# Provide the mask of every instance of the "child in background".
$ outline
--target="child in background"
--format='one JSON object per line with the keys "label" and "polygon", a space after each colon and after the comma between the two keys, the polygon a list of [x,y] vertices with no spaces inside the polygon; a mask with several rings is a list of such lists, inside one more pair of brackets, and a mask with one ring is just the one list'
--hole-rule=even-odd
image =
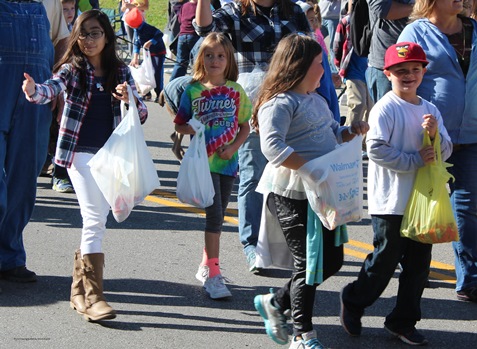
{"label": "child in background", "polygon": [[186,75],[190,60],[191,51],[196,43],[200,38],[193,27],[192,22],[194,20],[197,6],[196,0],[190,0],[190,1],[182,5],[178,15],[178,20],[180,24],[180,30],[178,38],[176,60],[170,79],[171,81],[178,77]]}
{"label": "child in background", "polygon": [[421,83],[428,63],[423,49],[415,43],[403,42],[388,47],[385,56],[384,73],[392,84],[392,90],[377,102],[371,111],[369,119],[371,129],[367,136],[367,150],[369,158],[368,181],[368,202],[374,233],[374,251],[367,256],[363,264],[357,280],[344,287],[340,295],[341,305],[340,321],[345,331],[352,336],[359,336],[361,332],[361,319],[365,309],[378,299],[387,286],[399,262],[402,269],[399,278],[399,285],[395,307],[386,318],[383,328],[409,345],[424,345],[428,340],[416,330],[415,325],[421,318],[421,298],[428,276],[430,268],[432,245],[418,242],[400,236],[400,228],[404,212],[411,194],[418,169],[434,161],[436,155],[432,146],[422,147],[423,132],[428,132],[432,142],[439,130],[441,141],[442,161],[451,156],[452,148],[451,140],[444,126],[441,114],[434,105],[419,97],[416,92]]}
{"label": "child in background", "polygon": [[[280,226],[293,258],[294,270],[288,283],[274,294],[259,295],[255,297],[254,305],[264,320],[267,333],[278,344],[286,344],[288,340],[285,311],[291,308],[291,316],[293,323],[293,338],[290,348],[316,349],[323,348],[316,337],[312,322],[315,293],[317,284],[306,284],[307,260],[306,246],[307,234],[308,202],[303,184],[303,178],[318,180],[320,175],[313,172],[308,162],[329,152],[334,150],[338,143],[351,140],[355,134],[365,134],[368,129],[367,123],[360,121],[349,127],[341,127],[335,119],[324,98],[314,91],[319,87],[324,70],[322,63],[322,48],[314,39],[296,34],[291,34],[280,41],[272,57],[269,69],[257,98],[253,114],[253,124],[258,124],[262,152],[269,161],[259,186],[269,187],[269,193],[264,202]],[[343,245],[335,246],[335,231],[330,231],[321,225],[321,230],[315,233],[323,235],[323,281],[339,271],[343,262]]]}
{"label": "child in background", "polygon": [[[145,22],[144,17],[142,12],[136,8],[132,8],[125,16],[124,20],[129,27],[134,28],[135,36],[133,57],[129,65],[136,67],[139,65],[139,55],[141,46],[150,51],[154,70],[154,74],[156,85],[154,89],[156,96],[154,102],[157,103],[159,99],[159,96],[162,91],[164,82],[164,64],[166,53],[166,49],[163,40],[163,33],[155,27]],[[151,98],[150,92],[144,96],[146,100]]]}
{"label": "child in background", "polygon": [[[332,45],[334,54],[335,64],[339,70],[338,74],[346,85],[347,109],[347,113],[345,125],[348,126],[353,122],[359,120],[367,121],[369,113],[373,104],[366,82],[365,73],[368,65],[368,61],[367,57],[360,57],[354,52],[350,37],[350,25],[349,21],[350,17],[350,7],[348,14],[340,20],[336,29],[335,40]],[[366,153],[363,149],[363,157],[366,158]]]}
{"label": "child in background", "polygon": [[37,84],[26,72],[22,88],[27,99],[32,103],[43,104],[51,102],[64,90],[66,95],[55,156],[55,163],[66,168],[76,191],[83,223],[80,249],[75,252],[70,302],[71,307],[90,321],[96,321],[116,318],[115,312],[106,301],[103,292],[103,277],[104,255],[102,251],[102,242],[105,232],[110,207],[92,176],[88,162],[105,143],[121,120],[120,101],[129,102],[127,87],[128,83],[134,92],[141,122],[147,119],[147,109],[135,91],[135,85],[128,68],[116,55],[115,34],[107,15],[98,10],[90,10],[81,14],[74,23],[65,54],[53,69],[54,76],[42,84]]}
{"label": "child in background", "polygon": [[238,157],[237,150],[249,134],[249,122],[251,111],[251,103],[241,86],[235,82],[238,77],[238,70],[234,55],[234,49],[229,39],[222,33],[211,32],[204,40],[200,47],[197,58],[194,64],[192,81],[187,87],[181,97],[180,107],[174,120],[176,131],[183,134],[195,134],[194,130],[187,122],[192,118],[196,118],[205,125],[205,138],[209,160],[209,164],[215,191],[213,206],[206,207],[205,243],[202,260],[195,278],[203,283],[205,290],[212,299],[230,297],[232,293],[228,289],[221,274],[219,262],[219,253],[220,237],[225,213],[238,169]]}
{"label": "child in background", "polygon": [[76,16],[76,0],[61,0],[62,5],[63,9],[63,14],[67,24],[69,32],[70,31],[71,32],[74,20]]}

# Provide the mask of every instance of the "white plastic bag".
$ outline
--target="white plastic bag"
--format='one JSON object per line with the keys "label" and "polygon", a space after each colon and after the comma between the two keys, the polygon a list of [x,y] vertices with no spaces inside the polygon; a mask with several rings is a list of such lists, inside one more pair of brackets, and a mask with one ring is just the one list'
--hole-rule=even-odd
{"label": "white plastic bag", "polygon": [[156,87],[156,83],[154,75],[154,68],[152,63],[152,59],[150,53],[150,51],[143,48],[142,50],[143,56],[143,61],[141,65],[137,68],[130,66],[130,70],[133,77],[138,87],[142,94],[146,94],[147,93]]}
{"label": "white plastic bag", "polygon": [[92,174],[98,186],[111,207],[116,222],[122,222],[128,217],[134,206],[142,202],[144,198],[160,185],[155,167],[146,145],[136,105],[131,87],[128,86],[129,102],[129,110],[126,111],[125,103],[121,101],[121,111],[123,118],[104,145],[93,157],[88,163]]}
{"label": "white plastic bag", "polygon": [[189,122],[196,132],[191,141],[189,147],[185,153],[182,161],[180,167],[177,180],[177,196],[180,201],[200,208],[204,208],[212,205],[215,192],[213,185],[209,166],[204,134],[205,126],[199,120],[192,118]]}
{"label": "white plastic bag", "polygon": [[242,87],[251,101],[254,102],[257,94],[265,76],[266,72],[266,66],[264,65],[257,64],[254,68],[252,72],[248,73],[243,73],[239,74],[237,81]]}
{"label": "white plastic bag", "polygon": [[329,153],[308,162],[314,165],[314,168],[320,170],[323,174],[318,182],[311,182],[304,179],[303,181],[307,198],[311,207],[326,228],[332,230],[338,226],[350,222],[362,220],[363,212],[363,190],[362,167],[362,156],[361,152],[362,136],[356,136],[352,141],[338,145],[336,149]]}

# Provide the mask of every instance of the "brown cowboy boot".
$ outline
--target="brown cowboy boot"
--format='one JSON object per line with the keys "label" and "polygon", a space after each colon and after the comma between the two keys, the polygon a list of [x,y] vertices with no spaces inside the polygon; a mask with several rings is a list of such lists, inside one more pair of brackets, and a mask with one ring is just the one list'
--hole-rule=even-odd
{"label": "brown cowboy boot", "polygon": [[72,277],[73,279],[71,287],[70,303],[70,307],[76,310],[78,314],[84,314],[86,309],[85,300],[85,291],[83,285],[83,281],[81,265],[81,253],[79,249],[75,251],[74,258],[74,265]]}
{"label": "brown cowboy boot", "polygon": [[83,283],[85,291],[85,297],[86,309],[83,317],[88,321],[97,321],[109,319],[113,319],[116,317],[116,313],[106,301],[103,294],[103,277],[104,257],[104,253],[96,253],[84,255],[82,259]]}

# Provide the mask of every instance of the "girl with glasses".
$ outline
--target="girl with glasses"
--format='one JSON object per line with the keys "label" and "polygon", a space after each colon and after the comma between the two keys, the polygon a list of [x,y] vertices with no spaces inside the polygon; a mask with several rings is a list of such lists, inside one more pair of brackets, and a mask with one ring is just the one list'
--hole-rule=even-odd
{"label": "girl with glasses", "polygon": [[53,69],[53,77],[41,84],[35,84],[33,77],[26,73],[22,88],[28,101],[38,104],[47,104],[63,91],[65,92],[65,105],[61,119],[55,158],[55,164],[66,167],[77,195],[83,222],[81,244],[74,256],[73,280],[70,301],[71,307],[81,314],[89,321],[96,321],[115,318],[115,312],[106,301],[103,294],[103,275],[104,255],[102,251],[102,242],[106,227],[106,222],[110,207],[92,176],[88,162],[105,143],[121,120],[120,101],[129,102],[127,85],[131,85],[142,124],[147,119],[147,109],[137,93],[129,68],[116,56],[115,34],[107,15],[98,10],[90,10],[81,14],[74,23],[65,54]]}

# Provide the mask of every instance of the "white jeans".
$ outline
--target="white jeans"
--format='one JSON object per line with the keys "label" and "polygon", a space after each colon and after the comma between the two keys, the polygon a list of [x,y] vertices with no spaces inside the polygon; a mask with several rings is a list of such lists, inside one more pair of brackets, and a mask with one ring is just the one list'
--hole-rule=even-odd
{"label": "white jeans", "polygon": [[109,213],[110,207],[100,190],[91,174],[90,168],[87,164],[89,160],[93,157],[93,154],[83,153],[76,153],[71,167],[67,170],[76,193],[80,209],[83,222],[81,244],[80,246],[82,255],[102,252],[102,242],[106,228],[107,217]]}

